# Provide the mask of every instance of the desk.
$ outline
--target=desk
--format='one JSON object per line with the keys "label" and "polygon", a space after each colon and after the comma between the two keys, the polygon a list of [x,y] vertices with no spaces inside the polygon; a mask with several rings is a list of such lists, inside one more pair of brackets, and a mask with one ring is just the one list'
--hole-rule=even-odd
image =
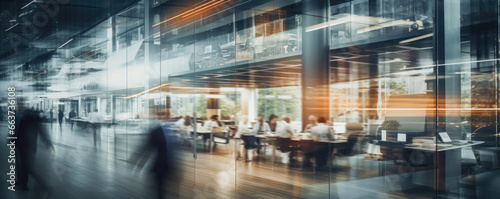
{"label": "desk", "polygon": [[[87,124],[92,124],[86,119],[81,118],[75,119],[77,118],[74,118],[70,119],[72,122],[76,122],[77,126],[83,129]],[[106,120],[99,123],[100,124],[104,124],[108,125],[108,129],[109,127],[109,126],[113,124],[111,121],[106,121]]]}
{"label": "desk", "polygon": [[84,129],[87,124],[91,124],[85,119],[81,119],[83,118],[77,119],[73,118],[69,120],[72,122],[75,122],[77,127],[82,128],[80,129]]}
{"label": "desk", "polygon": [[459,182],[461,178],[461,148],[477,145],[484,143],[484,141],[472,141],[474,142],[461,145],[453,145],[448,147],[438,148],[434,145],[430,147],[405,147],[405,149],[410,149],[436,153],[437,157],[436,158],[437,161],[434,170],[434,184],[437,185],[437,190],[442,193],[451,193],[459,188]]}

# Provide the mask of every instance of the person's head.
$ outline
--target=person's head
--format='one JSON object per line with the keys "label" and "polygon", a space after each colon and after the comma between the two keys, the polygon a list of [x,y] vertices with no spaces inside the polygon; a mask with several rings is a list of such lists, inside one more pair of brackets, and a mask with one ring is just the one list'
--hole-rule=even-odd
{"label": "person's head", "polygon": [[278,116],[273,114],[271,114],[269,118],[269,122],[272,123],[276,123],[278,118]]}
{"label": "person's head", "polygon": [[310,115],[308,118],[308,119],[311,124],[315,124],[318,123],[318,119],[313,115]]}
{"label": "person's head", "polygon": [[187,115],[183,118],[185,119],[184,124],[185,126],[189,126],[192,125],[192,120],[190,116],[188,115]]}
{"label": "person's head", "polygon": [[317,121],[319,123],[323,123],[323,124],[327,123],[326,118],[324,117],[319,117]]}
{"label": "person's head", "polygon": [[209,118],[213,121],[218,121],[218,115],[213,115]]}
{"label": "person's head", "polygon": [[291,121],[290,117],[286,116],[284,116],[280,119],[286,122],[287,123],[291,123]]}
{"label": "person's head", "polygon": [[258,115],[257,119],[258,123],[263,123],[264,121],[263,116],[262,115]]}

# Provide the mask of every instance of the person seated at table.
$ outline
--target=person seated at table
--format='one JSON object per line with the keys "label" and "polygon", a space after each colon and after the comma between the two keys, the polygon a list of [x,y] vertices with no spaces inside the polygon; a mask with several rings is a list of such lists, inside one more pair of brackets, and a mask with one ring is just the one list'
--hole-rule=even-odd
{"label": "person seated at table", "polygon": [[311,137],[313,140],[320,141],[326,141],[333,140],[334,138],[334,134],[333,129],[326,125],[327,122],[325,118],[323,117],[321,117],[317,120],[318,124],[310,129]]}
{"label": "person seated at table", "polygon": [[[264,119],[262,115],[259,115],[257,119],[257,123],[255,123],[252,129],[252,133],[253,135],[262,134],[269,134],[270,130],[271,131],[270,127],[268,123],[264,121]],[[261,141],[260,139],[256,139],[256,144],[258,148],[257,149],[257,153],[260,154],[261,145]]]}
{"label": "person seated at table", "polygon": [[269,125],[271,133],[272,132],[276,132],[278,124],[278,116],[273,114],[271,114],[268,121],[268,125]]}
{"label": "person seated at table", "polygon": [[209,120],[205,122],[203,127],[204,127],[205,130],[212,130],[214,126],[215,127],[222,127],[223,125],[221,121],[219,121],[219,119],[218,115],[212,115]]}
{"label": "person seated at table", "polygon": [[324,141],[329,141],[334,140],[334,134],[333,129],[326,125],[327,121],[324,117],[319,117],[318,120],[318,125],[314,127],[312,127],[310,131],[311,133],[311,138],[316,141],[317,141],[316,147],[316,151],[314,152],[315,162],[316,160],[316,165],[320,170],[323,169],[327,169],[327,163],[328,157],[332,151],[333,150],[328,147],[328,143],[324,143]]}
{"label": "person seated at table", "polygon": [[291,138],[293,135],[293,130],[291,124],[290,125],[291,121],[290,118],[288,116],[284,116],[283,115],[282,120],[277,127],[277,128],[276,132],[279,137],[287,137]]}
{"label": "person seated at table", "polygon": [[184,127],[184,124],[185,120],[183,116],[182,115],[178,118],[180,119],[175,122],[175,127],[182,128]]}
{"label": "person seated at table", "polygon": [[247,153],[247,150],[257,148],[256,143],[256,139],[252,130],[249,128],[250,126],[248,119],[249,118],[245,115],[243,116],[242,116],[238,126],[238,129],[235,138],[239,138],[243,141],[243,145],[245,149],[245,150],[241,152],[245,155],[240,154],[239,156],[243,156],[247,161],[251,161]]}
{"label": "person seated at table", "polygon": [[306,125],[306,128],[305,126],[304,131],[308,131],[313,127],[317,126],[318,124],[317,118],[313,115],[311,115],[308,117],[309,123],[310,124]]}
{"label": "person seated at table", "polygon": [[241,118],[240,123],[239,121],[237,132],[234,137],[236,138],[240,138],[242,134],[243,135],[253,135],[252,130],[249,128],[250,124],[249,125],[248,117],[246,115],[242,115]]}
{"label": "person seated at table", "polygon": [[184,117],[181,116],[181,120],[180,118],[176,123],[175,121],[175,127],[179,128],[181,133],[183,133],[187,135],[189,132],[189,128],[192,127],[192,120],[190,116],[187,115]]}
{"label": "person seated at table", "polygon": [[271,130],[271,129],[268,123],[265,122],[262,115],[259,115],[257,119],[257,121],[254,125],[252,129],[252,133],[253,135],[262,134],[266,134],[270,132]]}
{"label": "person seated at table", "polygon": [[[203,128],[208,131],[213,131],[211,130],[215,127],[222,127],[222,122],[218,120],[218,115],[212,115],[209,120],[205,122]],[[208,134],[203,134],[203,142],[205,146],[207,140],[210,139],[210,135]]]}

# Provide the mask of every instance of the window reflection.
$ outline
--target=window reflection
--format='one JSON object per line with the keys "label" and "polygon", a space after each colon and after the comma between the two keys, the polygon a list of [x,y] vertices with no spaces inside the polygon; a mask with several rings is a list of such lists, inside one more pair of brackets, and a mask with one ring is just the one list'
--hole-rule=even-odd
{"label": "window reflection", "polygon": [[[107,186],[120,191],[120,198],[133,198],[149,192],[147,180],[157,180],[159,195],[166,193],[182,198],[200,197],[223,198],[360,198],[376,196],[386,198],[494,198],[498,193],[495,187],[499,178],[498,85],[498,2],[491,0],[478,1],[392,0],[275,0],[271,1],[209,0],[190,1],[170,0],[112,1],[103,5],[76,1],[61,7],[58,15],[29,39],[29,44],[11,48],[13,40],[0,43],[0,83],[5,88],[14,85],[26,103],[27,113],[36,115],[49,134],[57,152],[53,158],[45,158],[43,150],[36,155],[51,162],[39,162],[41,169],[55,162],[73,170],[54,186],[77,189],[73,182],[85,183],[83,176],[99,179],[101,174],[109,177]],[[41,3],[35,2],[21,9],[7,6],[0,16],[4,29],[0,36],[7,39],[26,30],[27,26],[18,22],[24,16],[42,10]],[[176,179],[155,179],[141,170],[150,144],[159,152],[175,146],[175,176],[164,161],[157,175]],[[131,175],[140,176],[132,187],[127,184]],[[8,113],[8,103],[0,103],[1,112]],[[62,190],[58,195],[64,198],[72,194]],[[40,179],[56,179],[46,173]],[[131,196],[121,190],[130,189]]]}

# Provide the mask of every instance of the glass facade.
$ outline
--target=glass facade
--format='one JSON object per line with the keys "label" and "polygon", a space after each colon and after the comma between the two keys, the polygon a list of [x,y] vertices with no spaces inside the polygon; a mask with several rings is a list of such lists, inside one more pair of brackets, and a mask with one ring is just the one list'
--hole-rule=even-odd
{"label": "glass facade", "polygon": [[[130,0],[84,1],[78,0],[28,1],[0,2],[0,67],[2,140],[8,143],[15,134],[20,143],[15,151],[21,163],[2,162],[0,170],[10,173],[11,165],[17,165],[17,188],[31,187],[28,192],[0,191],[8,197],[36,197],[37,191],[50,193],[53,198],[154,198],[160,195],[179,198],[498,198],[500,181],[499,103],[499,0]],[[23,134],[40,136],[38,151],[28,153],[22,148],[37,143]],[[0,155],[9,158],[9,145],[3,145]],[[154,169],[152,174],[141,168],[145,165]],[[37,121],[24,121],[31,115],[36,115]],[[7,174],[5,187],[13,186]],[[53,149],[52,156],[44,147],[44,143]],[[21,176],[29,174],[29,183]],[[25,130],[35,125],[37,130]]]}

